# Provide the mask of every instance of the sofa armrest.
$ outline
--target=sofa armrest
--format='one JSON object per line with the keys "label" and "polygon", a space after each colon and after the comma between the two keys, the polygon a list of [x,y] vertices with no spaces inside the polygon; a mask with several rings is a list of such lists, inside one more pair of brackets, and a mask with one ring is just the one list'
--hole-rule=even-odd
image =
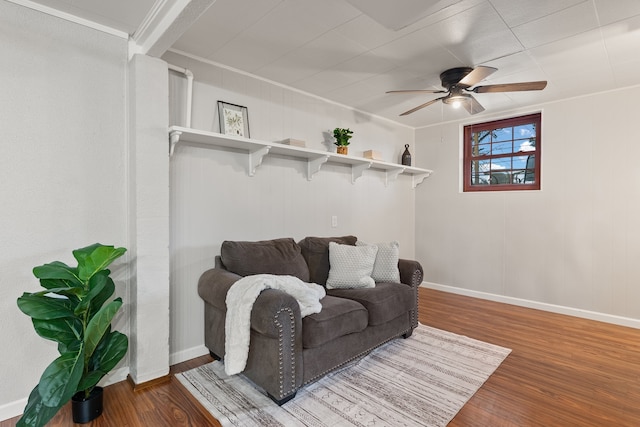
{"label": "sofa armrest", "polygon": [[[274,289],[267,289],[260,293],[253,306],[251,313],[251,327],[257,332],[269,337],[278,338],[281,331],[278,326],[280,313],[286,312],[293,316],[296,329],[300,331],[301,323],[301,315],[299,305],[294,297],[282,291]],[[226,296],[229,288],[242,277],[223,269],[214,268],[203,273],[198,284],[198,293],[205,302],[226,313]]]}
{"label": "sofa armrest", "polygon": [[300,334],[302,321],[299,304],[292,296],[280,290],[274,289],[267,289],[262,292],[255,302],[251,314],[251,327],[257,332],[272,338],[279,338],[282,333],[282,324],[290,322],[284,322],[284,317],[289,318],[292,323],[291,325],[294,329],[291,332]]}
{"label": "sofa armrest", "polygon": [[423,278],[423,270],[421,265],[419,262],[412,260],[400,259],[398,264],[400,275],[401,282],[416,288],[420,286],[422,282]]}
{"label": "sofa armrest", "polygon": [[198,283],[198,294],[205,302],[217,308],[226,312],[226,296],[229,289],[235,282],[242,277],[223,269],[214,268],[204,272],[201,276]]}

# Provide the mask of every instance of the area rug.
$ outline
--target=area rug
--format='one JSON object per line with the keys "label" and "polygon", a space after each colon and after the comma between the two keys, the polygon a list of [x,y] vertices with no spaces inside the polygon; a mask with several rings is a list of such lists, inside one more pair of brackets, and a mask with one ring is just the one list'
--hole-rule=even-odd
{"label": "area rug", "polygon": [[296,398],[279,407],[251,382],[241,375],[226,376],[222,362],[213,362],[177,375],[180,381],[223,426],[287,426],[327,427],[358,426],[446,426],[509,354],[511,350],[419,324],[409,339],[396,339],[382,346],[366,356],[298,390]]}

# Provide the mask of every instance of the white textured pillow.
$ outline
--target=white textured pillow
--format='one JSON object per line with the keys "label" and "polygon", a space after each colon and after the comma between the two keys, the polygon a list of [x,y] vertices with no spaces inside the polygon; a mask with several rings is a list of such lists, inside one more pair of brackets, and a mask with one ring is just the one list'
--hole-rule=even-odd
{"label": "white textured pillow", "polygon": [[[400,283],[400,275],[398,267],[399,255],[399,244],[396,240],[388,243],[376,243],[375,245],[378,249],[371,277],[377,282],[385,282]],[[368,244],[361,241],[356,241],[356,247],[365,246]]]}
{"label": "white textured pillow", "polygon": [[330,269],[326,285],[326,289],[347,288],[371,288],[375,287],[375,281],[371,276],[378,249],[376,245],[360,246],[343,245],[333,242],[329,242],[329,253]]}

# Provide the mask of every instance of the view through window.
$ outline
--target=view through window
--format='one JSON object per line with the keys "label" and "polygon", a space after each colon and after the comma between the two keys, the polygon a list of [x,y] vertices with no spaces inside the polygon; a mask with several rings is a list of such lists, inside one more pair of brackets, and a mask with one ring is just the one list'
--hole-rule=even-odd
{"label": "view through window", "polygon": [[464,180],[463,191],[540,190],[541,113],[494,121],[464,126]]}

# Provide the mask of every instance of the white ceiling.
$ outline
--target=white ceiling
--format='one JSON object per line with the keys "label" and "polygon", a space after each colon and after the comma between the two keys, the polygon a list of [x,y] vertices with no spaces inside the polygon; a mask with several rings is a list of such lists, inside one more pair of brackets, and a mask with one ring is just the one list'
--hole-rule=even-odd
{"label": "white ceiling", "polygon": [[[387,90],[410,89],[441,89],[439,73],[451,67],[486,65],[499,69],[481,84],[506,83],[547,79],[548,87],[540,92],[488,93],[474,95],[488,113],[637,84],[640,65],[640,0],[216,0],[173,44],[172,49],[212,61],[414,127],[467,116],[468,112],[438,103],[405,117],[397,117],[400,113],[441,95],[421,94],[384,94]],[[153,8],[172,0],[37,0],[42,4],[133,35]]]}

